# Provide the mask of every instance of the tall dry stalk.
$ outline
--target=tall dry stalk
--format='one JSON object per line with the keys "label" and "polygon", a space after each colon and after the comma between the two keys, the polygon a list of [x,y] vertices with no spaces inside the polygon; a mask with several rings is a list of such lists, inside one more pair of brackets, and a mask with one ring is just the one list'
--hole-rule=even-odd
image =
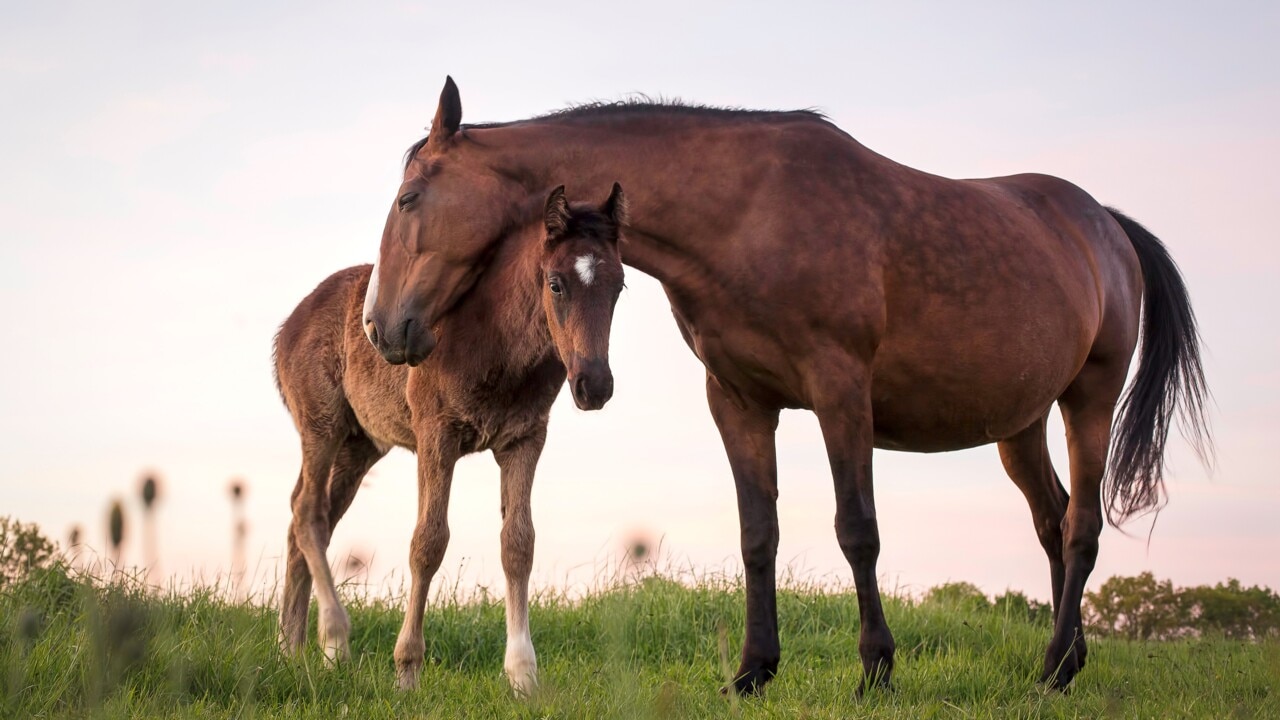
{"label": "tall dry stalk", "polygon": [[233,508],[233,533],[231,574],[236,599],[244,599],[244,581],[247,568],[247,523],[244,513],[244,499],[246,492],[244,480],[236,478],[232,480],[229,487]]}

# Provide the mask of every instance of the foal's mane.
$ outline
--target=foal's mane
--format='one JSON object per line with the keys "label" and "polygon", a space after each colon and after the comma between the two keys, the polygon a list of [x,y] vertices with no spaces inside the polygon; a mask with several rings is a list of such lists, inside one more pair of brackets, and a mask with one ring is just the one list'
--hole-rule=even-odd
{"label": "foal's mane", "polygon": [[[626,99],[611,101],[590,101],[528,118],[512,121],[462,124],[461,129],[485,129],[500,128],[535,122],[566,122],[595,119],[625,117],[635,115],[673,115],[730,120],[754,121],[766,121],[789,115],[803,115],[815,120],[828,120],[827,116],[817,109],[807,108],[792,110],[765,110],[686,103],[676,98],[651,97],[644,94],[637,94]],[[406,167],[428,140],[425,136],[410,146],[405,155]]]}

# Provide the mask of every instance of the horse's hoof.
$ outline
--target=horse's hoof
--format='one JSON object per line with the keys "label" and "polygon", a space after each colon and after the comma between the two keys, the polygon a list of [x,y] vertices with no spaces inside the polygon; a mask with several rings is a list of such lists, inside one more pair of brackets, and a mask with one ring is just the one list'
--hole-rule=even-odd
{"label": "horse's hoof", "polygon": [[757,696],[762,694],[764,687],[776,674],[776,670],[768,667],[758,667],[749,669],[741,669],[731,685],[719,688],[722,695],[727,695],[731,687],[738,696]]}
{"label": "horse's hoof", "polygon": [[1038,682],[1044,686],[1065,693],[1069,692],[1069,687],[1079,671],[1076,653],[1070,652],[1060,666],[1046,667]]}
{"label": "horse's hoof", "polygon": [[885,677],[872,681],[864,677],[855,693],[855,697],[860,700],[873,693],[891,693],[896,692],[895,686]]}

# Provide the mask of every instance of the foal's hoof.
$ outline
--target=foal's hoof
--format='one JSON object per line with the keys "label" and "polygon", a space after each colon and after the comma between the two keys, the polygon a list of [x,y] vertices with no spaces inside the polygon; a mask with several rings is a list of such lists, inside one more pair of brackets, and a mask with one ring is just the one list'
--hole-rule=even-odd
{"label": "foal's hoof", "polygon": [[278,647],[281,653],[289,658],[300,654],[305,641],[299,641],[286,632],[281,632],[277,640]]}
{"label": "foal's hoof", "polygon": [[749,669],[740,669],[739,673],[730,686],[725,686],[720,689],[721,695],[727,695],[731,687],[738,696],[759,696],[763,691],[764,687],[776,674],[776,669],[768,667],[757,667]]}
{"label": "foal's hoof", "polygon": [[335,666],[349,661],[351,656],[349,645],[345,640],[330,639],[325,641],[323,650],[327,663],[331,666]]}
{"label": "foal's hoof", "polygon": [[509,640],[504,662],[504,672],[510,684],[514,694],[518,697],[525,698],[531,696],[537,687],[537,663],[536,654],[531,642],[527,639]]}
{"label": "foal's hoof", "polygon": [[421,670],[421,664],[415,665],[398,665],[397,670],[397,688],[401,691],[410,691],[418,689]]}

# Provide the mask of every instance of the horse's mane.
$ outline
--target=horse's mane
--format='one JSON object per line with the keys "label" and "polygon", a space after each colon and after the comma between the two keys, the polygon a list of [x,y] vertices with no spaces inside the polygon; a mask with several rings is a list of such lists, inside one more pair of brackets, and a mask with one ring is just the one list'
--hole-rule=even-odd
{"label": "horse's mane", "polygon": [[[727,119],[750,120],[762,120],[775,119],[780,116],[800,114],[818,120],[829,119],[821,111],[811,108],[784,111],[751,109],[686,103],[678,99],[659,97],[655,98],[644,94],[637,94],[624,99],[612,101],[591,101],[520,120],[500,122],[464,123],[462,129],[493,129],[534,122],[570,121],[633,115],[660,114]],[[405,166],[427,142],[428,137],[423,137],[412,145],[405,153]]]}

